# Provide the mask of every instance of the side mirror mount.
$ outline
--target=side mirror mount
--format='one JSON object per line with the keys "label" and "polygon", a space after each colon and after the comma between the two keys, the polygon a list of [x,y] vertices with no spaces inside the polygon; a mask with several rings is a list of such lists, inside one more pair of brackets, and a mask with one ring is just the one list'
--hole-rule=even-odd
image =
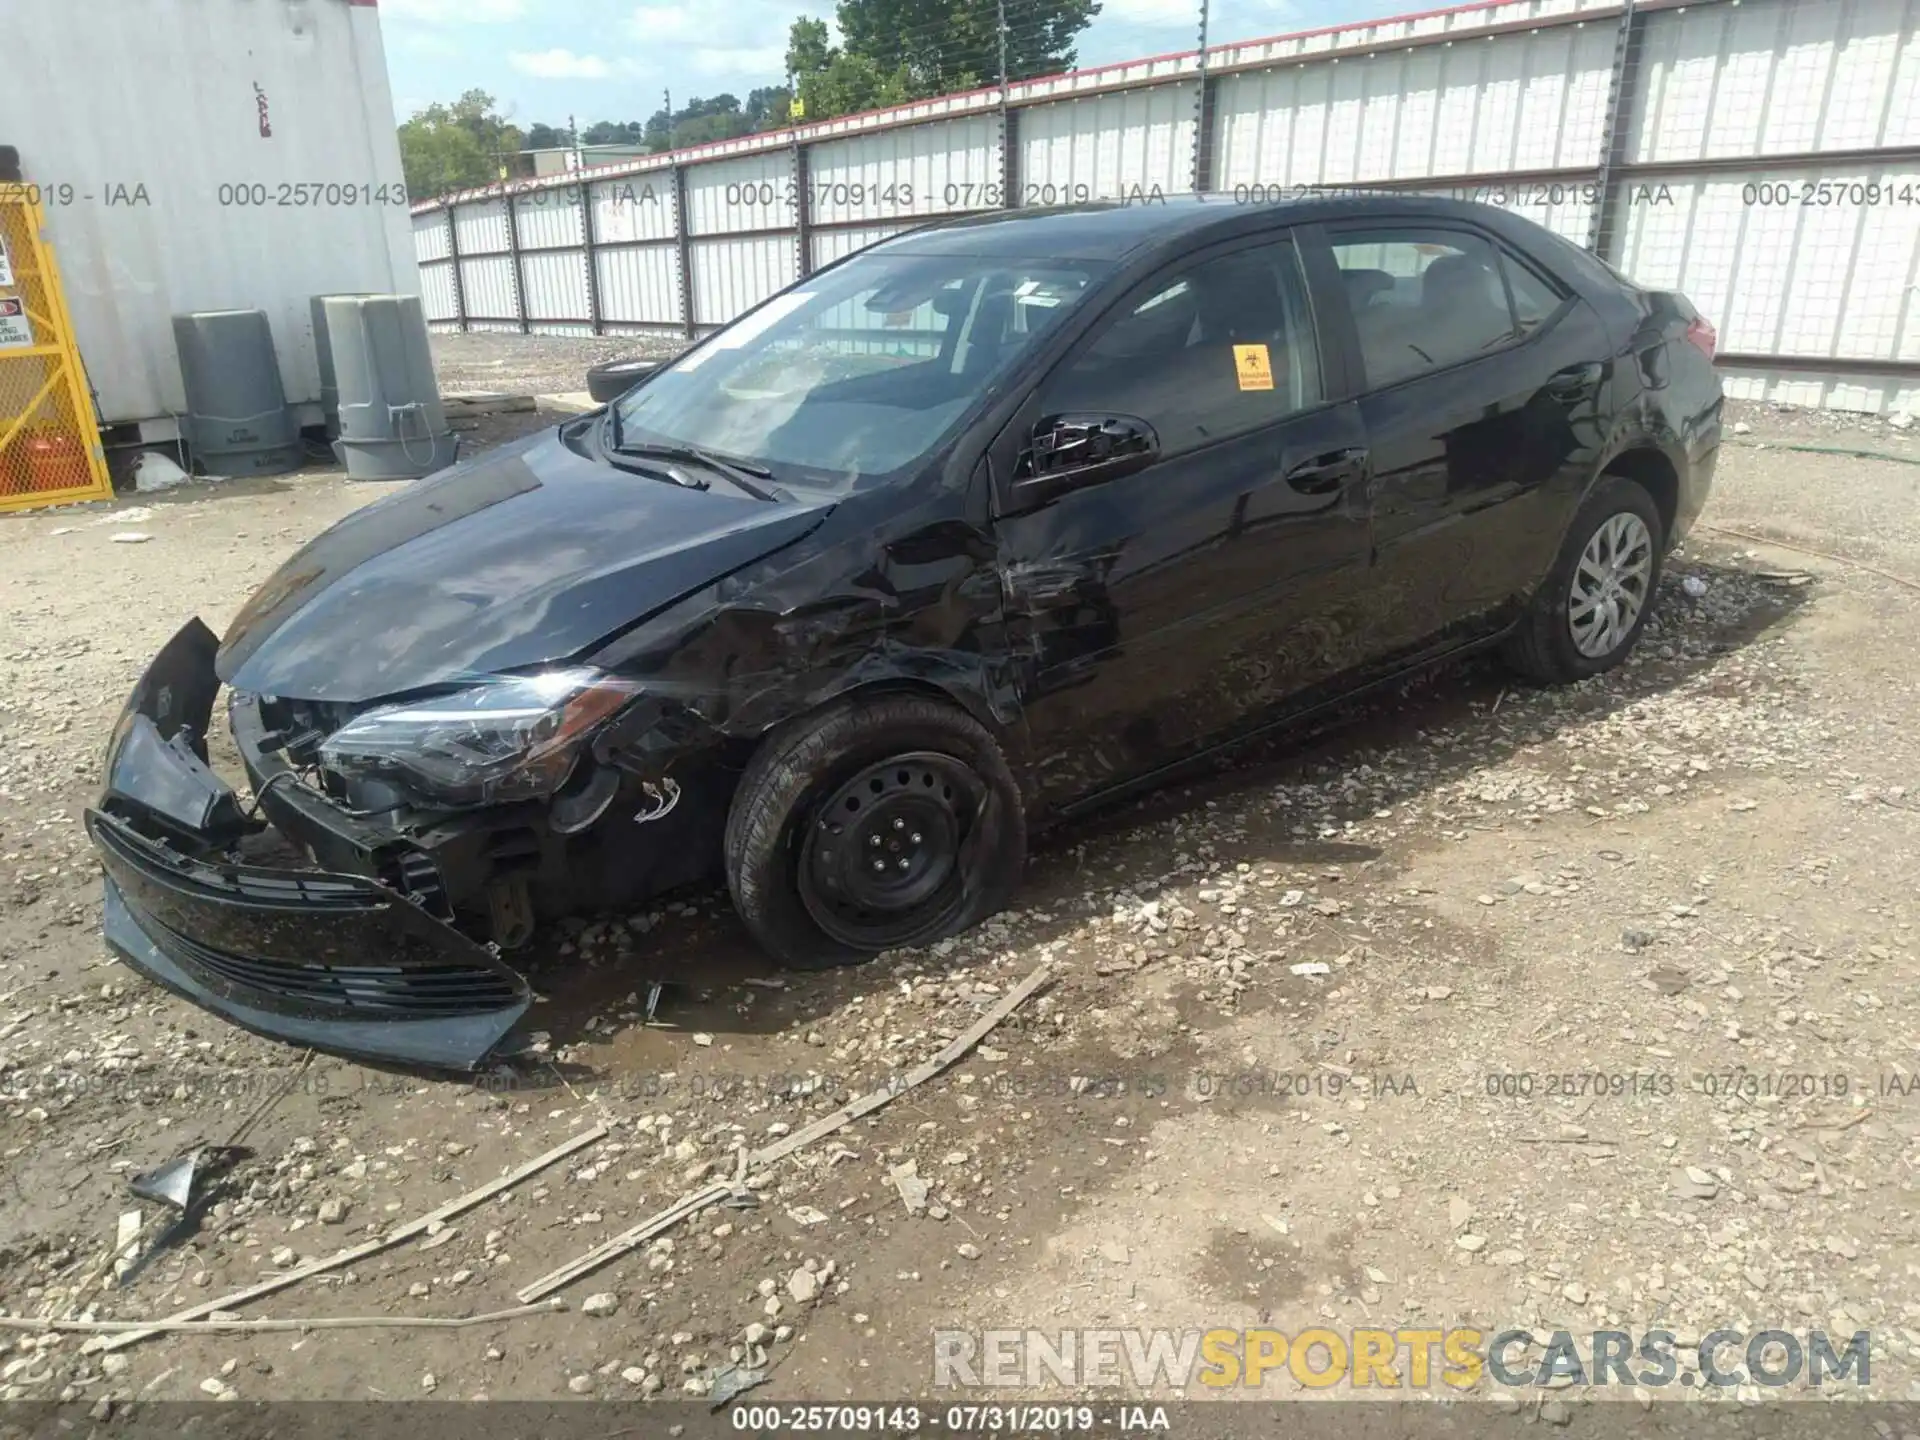
{"label": "side mirror mount", "polygon": [[1036,509],[1067,493],[1142,470],[1160,457],[1160,442],[1152,426],[1139,417],[1118,414],[1077,412],[1045,416],[1035,423],[1028,445],[1021,457],[1012,488],[1012,499],[1018,511]]}

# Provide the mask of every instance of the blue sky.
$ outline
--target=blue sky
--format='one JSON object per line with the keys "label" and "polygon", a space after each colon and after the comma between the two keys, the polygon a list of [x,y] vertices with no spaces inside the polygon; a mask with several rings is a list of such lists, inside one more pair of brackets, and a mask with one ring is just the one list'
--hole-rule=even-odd
{"label": "blue sky", "polygon": [[[661,105],[663,88],[671,87],[676,107],[692,96],[731,91],[743,99],[754,86],[782,81],[787,27],[801,15],[832,19],[832,1],[786,0],[378,0],[397,118],[475,87],[489,91],[514,122],[564,124],[570,112],[584,125],[595,119],[643,120]],[[1102,12],[1079,42],[1080,63],[1093,65],[1193,47],[1197,38],[1197,0],[1104,0]],[[1240,40],[1428,7],[1433,0],[1212,0],[1211,40]]]}

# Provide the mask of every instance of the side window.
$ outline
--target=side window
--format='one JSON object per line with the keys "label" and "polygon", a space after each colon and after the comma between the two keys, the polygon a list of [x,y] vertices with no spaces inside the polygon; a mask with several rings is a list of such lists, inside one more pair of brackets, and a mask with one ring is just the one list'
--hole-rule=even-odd
{"label": "side window", "polygon": [[1530,334],[1557,311],[1565,297],[1558,289],[1512,255],[1502,252],[1502,266],[1507,279],[1518,329],[1523,335]]}
{"label": "side window", "polygon": [[[1501,258],[1489,240],[1460,231],[1394,226],[1336,232],[1331,243],[1356,328],[1370,387],[1378,387],[1478,356],[1511,340],[1519,333],[1500,273]],[[1546,314],[1560,302],[1554,296]]]}
{"label": "side window", "polygon": [[1176,454],[1258,428],[1319,403],[1324,395],[1304,277],[1291,239],[1241,249],[1169,273],[1141,299],[1104,320],[1042,387],[1042,413],[1097,412],[1136,416],[1153,425],[1165,455]]}

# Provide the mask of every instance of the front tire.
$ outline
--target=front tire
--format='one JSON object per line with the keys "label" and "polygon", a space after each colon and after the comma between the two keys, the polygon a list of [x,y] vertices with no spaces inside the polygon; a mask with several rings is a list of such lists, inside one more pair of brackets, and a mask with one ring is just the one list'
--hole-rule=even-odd
{"label": "front tire", "polygon": [[1622,475],[1604,475],[1571,524],[1555,563],[1502,652],[1508,664],[1527,677],[1547,683],[1569,683],[1613,669],[1631,652],[1650,613],[1661,575],[1664,552],[1664,528],[1657,504],[1642,485]]}
{"label": "front tire", "polygon": [[730,810],[725,839],[726,872],[737,911],[755,940],[788,968],[822,969],[866,959],[882,950],[921,945],[955,934],[1005,907],[1018,884],[1025,857],[1025,819],[1017,786],[1000,748],[985,728],[959,708],[928,697],[895,694],[842,702],[770,735],[744,773]]}

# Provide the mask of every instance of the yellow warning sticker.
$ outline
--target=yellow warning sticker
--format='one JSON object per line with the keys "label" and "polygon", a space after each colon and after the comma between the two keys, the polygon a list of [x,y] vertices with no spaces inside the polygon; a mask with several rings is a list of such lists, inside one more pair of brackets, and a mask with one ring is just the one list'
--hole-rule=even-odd
{"label": "yellow warning sticker", "polygon": [[1238,344],[1233,346],[1238,386],[1241,391],[1271,391],[1274,387],[1268,347],[1264,344]]}

